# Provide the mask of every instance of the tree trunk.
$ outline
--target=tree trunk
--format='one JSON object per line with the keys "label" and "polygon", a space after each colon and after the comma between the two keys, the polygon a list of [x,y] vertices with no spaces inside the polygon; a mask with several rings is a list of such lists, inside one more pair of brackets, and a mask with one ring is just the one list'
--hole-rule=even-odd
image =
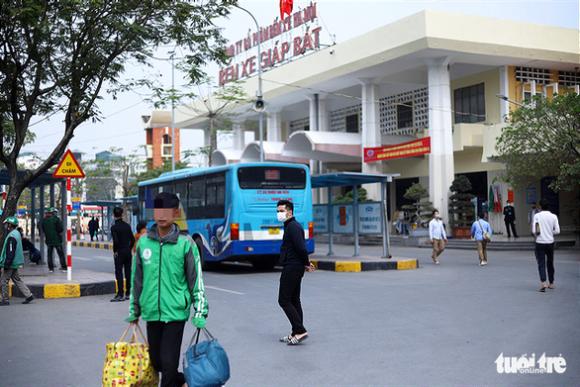
{"label": "tree trunk", "polygon": [[[9,185],[7,197],[2,213],[0,217],[0,225],[2,225],[5,219],[10,216],[15,216],[17,209],[18,201],[22,193],[26,187],[23,183],[17,182],[13,184],[12,183]],[[4,234],[5,230],[4,227],[0,227],[0,241],[4,241]],[[0,250],[2,247],[0,245]]]}
{"label": "tree trunk", "polygon": [[210,139],[210,148],[208,154],[208,166],[212,166],[212,157],[213,151],[217,149],[217,132],[214,128],[214,118],[210,117],[209,123]]}

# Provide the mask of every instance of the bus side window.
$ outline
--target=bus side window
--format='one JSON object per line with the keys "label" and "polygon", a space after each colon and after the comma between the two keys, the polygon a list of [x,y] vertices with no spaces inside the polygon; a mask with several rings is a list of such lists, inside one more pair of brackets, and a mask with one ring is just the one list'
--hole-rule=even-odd
{"label": "bus side window", "polygon": [[203,177],[199,177],[194,179],[189,182],[189,195],[187,207],[187,217],[191,219],[202,218],[202,211],[206,204],[205,201],[205,186]]}

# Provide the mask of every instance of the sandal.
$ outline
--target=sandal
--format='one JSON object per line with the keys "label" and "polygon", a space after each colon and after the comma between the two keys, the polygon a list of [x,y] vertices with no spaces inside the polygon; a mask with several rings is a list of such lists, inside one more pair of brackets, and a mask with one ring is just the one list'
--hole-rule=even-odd
{"label": "sandal", "polygon": [[288,336],[284,336],[279,339],[280,342],[285,343],[289,343],[291,340],[293,336],[291,335],[286,335]]}
{"label": "sandal", "polygon": [[547,287],[550,289],[555,289],[555,285],[552,283]]}
{"label": "sandal", "polygon": [[300,338],[295,337],[297,336],[292,336],[287,344],[288,345],[297,345],[301,343],[308,338],[308,333]]}

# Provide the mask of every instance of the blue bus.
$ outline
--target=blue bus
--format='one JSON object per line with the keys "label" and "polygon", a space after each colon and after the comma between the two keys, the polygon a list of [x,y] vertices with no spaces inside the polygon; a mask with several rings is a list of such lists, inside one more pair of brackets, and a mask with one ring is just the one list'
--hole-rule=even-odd
{"label": "blue bus", "polygon": [[295,219],[304,227],[308,253],[314,252],[312,195],[309,169],[305,165],[267,162],[265,163],[241,163],[215,167],[186,169],[165,173],[157,178],[139,183],[139,211],[141,219],[147,221],[149,227],[153,222],[153,199],[158,192],[171,192],[177,194],[181,203],[181,216],[177,223],[182,232],[190,234],[198,246],[203,263],[240,260],[249,261],[258,268],[272,268],[277,261],[283,234],[283,224],[276,220],[276,202],[281,199],[287,199],[293,202]]}

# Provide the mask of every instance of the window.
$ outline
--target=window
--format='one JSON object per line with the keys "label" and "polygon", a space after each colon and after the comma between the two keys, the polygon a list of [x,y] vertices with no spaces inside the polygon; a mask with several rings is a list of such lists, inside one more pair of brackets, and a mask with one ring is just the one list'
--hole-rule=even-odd
{"label": "window", "polygon": [[479,84],[454,90],[454,97],[455,123],[472,123],[485,121],[485,102],[484,83]]}
{"label": "window", "polygon": [[168,134],[164,134],[166,135],[163,135],[163,144],[171,144],[171,138]]}
{"label": "window", "polygon": [[243,167],[238,170],[238,180],[241,189],[304,189],[306,184],[306,174],[305,170],[299,168],[283,167]]}
{"label": "window", "polygon": [[188,186],[187,182],[182,180],[183,181],[177,181],[175,184],[175,193],[178,197],[183,208],[187,208],[186,207],[188,200]]}
{"label": "window", "polygon": [[205,176],[206,205],[201,212],[201,218],[219,218],[224,217],[225,211],[225,173],[222,172]]}
{"label": "window", "polygon": [[358,114],[354,114],[346,116],[346,132],[349,133],[358,133],[359,131],[359,121]]}
{"label": "window", "polygon": [[400,129],[409,128],[413,127],[413,106],[411,101],[397,104],[397,128]]}
{"label": "window", "polygon": [[193,219],[197,218],[201,218],[202,212],[205,205],[205,188],[204,177],[202,176],[191,179],[188,183],[189,191],[188,203],[186,209],[187,217]]}
{"label": "window", "polygon": [[173,184],[171,183],[166,184],[162,186],[161,185],[161,190],[158,192],[164,192],[175,193],[175,188]]}

